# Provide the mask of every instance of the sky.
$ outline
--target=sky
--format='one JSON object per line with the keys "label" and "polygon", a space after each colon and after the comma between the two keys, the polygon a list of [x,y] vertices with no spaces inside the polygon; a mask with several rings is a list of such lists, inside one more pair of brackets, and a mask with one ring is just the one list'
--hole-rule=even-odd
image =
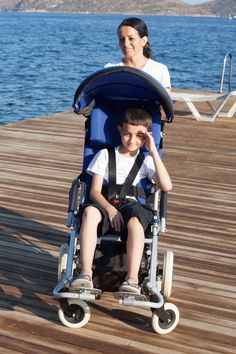
{"label": "sky", "polygon": [[185,2],[189,4],[198,4],[203,3],[211,0],[182,0]]}

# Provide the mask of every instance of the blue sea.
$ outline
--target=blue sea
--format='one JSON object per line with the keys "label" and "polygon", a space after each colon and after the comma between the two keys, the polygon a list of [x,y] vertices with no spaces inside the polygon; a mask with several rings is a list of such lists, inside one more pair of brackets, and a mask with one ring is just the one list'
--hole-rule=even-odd
{"label": "blue sea", "polygon": [[[0,20],[0,124],[9,123],[71,109],[74,93],[79,84],[90,74],[102,68],[105,63],[121,58],[116,32],[118,24],[127,16],[121,15],[58,13],[7,13],[1,12]],[[214,91],[219,90],[221,73],[224,56],[230,51],[233,55],[233,82],[232,89],[236,90],[236,50],[235,46],[236,32],[236,19],[230,20],[226,18],[192,17],[140,16],[148,24],[150,41],[154,52],[155,59],[167,65],[170,71],[173,87]]]}

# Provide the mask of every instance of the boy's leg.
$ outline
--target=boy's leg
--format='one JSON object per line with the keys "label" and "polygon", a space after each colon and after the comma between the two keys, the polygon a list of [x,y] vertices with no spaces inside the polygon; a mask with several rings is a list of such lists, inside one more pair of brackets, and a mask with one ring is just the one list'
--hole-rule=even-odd
{"label": "boy's leg", "polygon": [[91,288],[93,287],[92,278],[92,267],[94,255],[95,250],[97,242],[97,229],[98,225],[102,219],[100,211],[96,208],[92,206],[89,206],[85,208],[83,215],[81,227],[80,232],[80,249],[81,271],[79,277],[73,280],[71,284],[72,289],[73,288],[89,287]]}
{"label": "boy's leg", "polygon": [[143,253],[145,237],[143,228],[137,217],[133,217],[128,221],[127,228],[128,232],[127,247],[127,271],[128,271],[126,279],[130,284],[138,284],[138,275],[141,261]]}
{"label": "boy's leg", "polygon": [[95,250],[97,241],[97,228],[102,219],[100,211],[96,208],[92,206],[89,206],[85,208],[83,215],[81,228],[80,233],[80,244],[81,274],[92,276],[92,267],[94,255]]}

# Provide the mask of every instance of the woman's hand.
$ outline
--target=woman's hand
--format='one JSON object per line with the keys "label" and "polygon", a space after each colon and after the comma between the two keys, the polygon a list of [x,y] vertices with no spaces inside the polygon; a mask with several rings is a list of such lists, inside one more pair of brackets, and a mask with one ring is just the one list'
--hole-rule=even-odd
{"label": "woman's hand", "polygon": [[120,232],[122,227],[124,223],[122,215],[116,208],[111,205],[106,209],[108,214],[109,220],[111,224],[112,228],[116,229],[114,230]]}

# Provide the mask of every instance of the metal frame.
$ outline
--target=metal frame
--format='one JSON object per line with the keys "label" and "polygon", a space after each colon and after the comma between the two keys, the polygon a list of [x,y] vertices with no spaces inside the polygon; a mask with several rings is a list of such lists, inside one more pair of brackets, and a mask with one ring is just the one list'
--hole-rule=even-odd
{"label": "metal frame", "polygon": [[[63,291],[71,286],[70,284],[73,278],[73,264],[76,260],[76,254],[79,247],[79,232],[77,231],[79,227],[76,217],[77,213],[77,207],[78,191],[80,188],[80,202],[83,201],[85,189],[84,182],[80,182],[79,179],[75,179],[72,183],[70,194],[69,208],[67,226],[72,228],[69,240],[66,272],[64,278],[58,282],[53,291],[53,295],[57,300],[70,299],[75,299],[89,301],[99,299],[101,295],[101,290],[97,289],[82,289],[78,292]],[[153,203],[155,214],[159,215],[159,202],[166,205],[160,205],[160,209],[163,215],[160,217],[154,215],[151,230],[152,234],[152,238],[145,238],[145,243],[151,245],[151,256],[150,269],[148,279],[146,279],[145,286],[149,296],[153,297],[156,301],[143,301],[136,300],[135,296],[130,294],[119,300],[120,303],[127,306],[148,307],[154,309],[161,309],[164,305],[164,298],[161,292],[161,279],[157,275],[157,268],[158,264],[157,260],[158,252],[158,238],[161,233],[165,232],[165,228],[167,193],[161,192],[161,198],[160,195],[160,191],[155,187],[154,194],[154,203]],[[106,235],[106,236],[99,238],[97,244],[101,243],[104,238],[107,241],[122,242],[119,237],[112,235]],[[165,321],[165,311],[161,311],[163,315],[160,314]],[[74,210],[69,210],[71,206]]]}

